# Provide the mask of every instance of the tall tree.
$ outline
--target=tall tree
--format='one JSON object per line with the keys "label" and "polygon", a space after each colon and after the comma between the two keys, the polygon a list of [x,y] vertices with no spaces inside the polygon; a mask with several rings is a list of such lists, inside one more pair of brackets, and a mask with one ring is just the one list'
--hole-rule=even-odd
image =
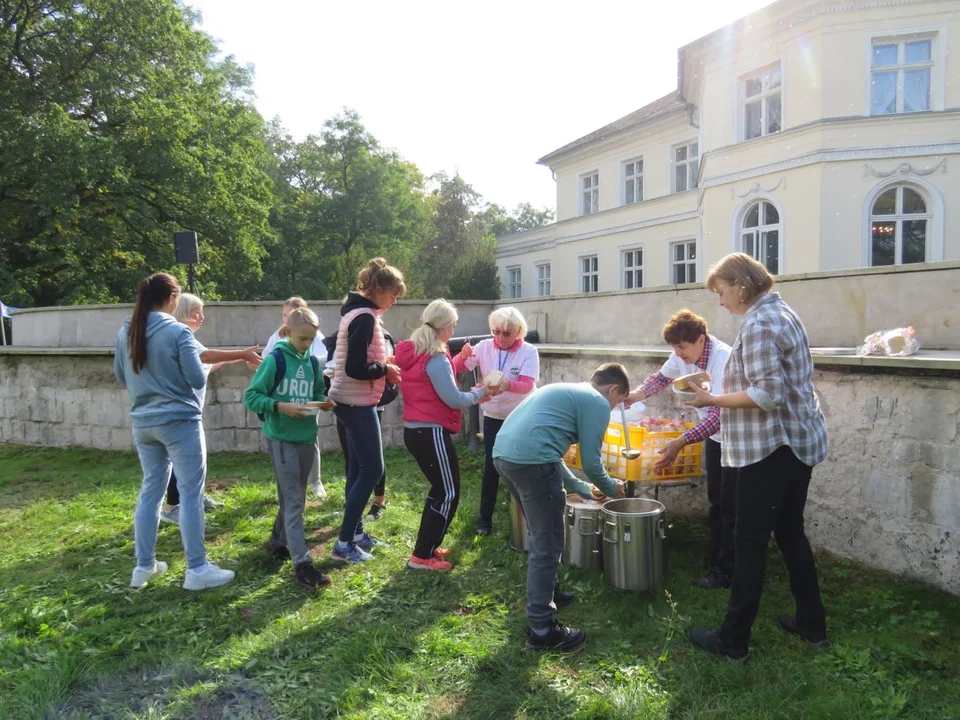
{"label": "tall tree", "polygon": [[201,238],[200,280],[209,294],[243,298],[246,282],[260,276],[261,241],[271,232],[266,218],[273,199],[261,119],[250,103],[250,70],[239,67],[231,58],[215,60],[216,45],[194,26],[197,17],[174,0],[5,0],[0,1],[0,251],[13,287],[5,299],[24,306],[129,300],[142,274],[173,266],[172,233],[181,229],[197,229]]}

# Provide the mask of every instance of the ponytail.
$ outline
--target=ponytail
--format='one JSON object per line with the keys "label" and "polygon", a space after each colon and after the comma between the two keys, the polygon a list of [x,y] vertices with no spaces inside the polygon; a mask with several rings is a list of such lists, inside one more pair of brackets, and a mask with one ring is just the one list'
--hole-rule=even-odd
{"label": "ponytail", "polygon": [[384,258],[378,257],[369,261],[366,267],[358,273],[357,291],[367,296],[379,291],[389,291],[402,298],[406,293],[406,287],[402,272],[396,268],[388,264]]}
{"label": "ponytail", "polygon": [[431,356],[447,352],[447,346],[439,337],[440,331],[456,323],[459,318],[455,307],[444,299],[439,299],[431,302],[424,310],[421,317],[421,326],[413,331],[410,338],[414,346],[416,355],[427,354]]}
{"label": "ponytail", "polygon": [[173,276],[163,273],[156,273],[141,280],[138,285],[136,299],[127,337],[134,374],[139,374],[146,363],[147,357],[147,345],[146,332],[149,313],[166,304],[171,296],[182,292],[179,283]]}

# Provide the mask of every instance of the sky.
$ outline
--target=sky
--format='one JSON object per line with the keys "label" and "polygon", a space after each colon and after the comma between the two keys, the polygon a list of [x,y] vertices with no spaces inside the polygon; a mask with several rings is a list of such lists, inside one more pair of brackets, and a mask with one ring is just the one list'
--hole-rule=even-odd
{"label": "sky", "polygon": [[217,40],[223,53],[255,68],[256,107],[267,120],[277,116],[296,140],[321,132],[324,121],[347,108],[358,111],[365,126],[380,142],[416,164],[426,177],[441,171],[458,173],[488,201],[512,209],[522,202],[555,209],[555,184],[548,168],[535,164],[538,158],[676,89],[678,48],[768,4],[770,0],[677,0],[673,2],[590,0],[577,3],[535,0],[407,0],[402,2],[371,0],[183,0],[202,14],[201,28]]}

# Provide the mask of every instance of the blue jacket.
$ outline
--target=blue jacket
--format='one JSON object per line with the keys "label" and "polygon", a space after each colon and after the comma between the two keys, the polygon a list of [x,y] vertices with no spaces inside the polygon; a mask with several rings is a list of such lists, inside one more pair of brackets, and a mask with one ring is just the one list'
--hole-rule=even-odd
{"label": "blue jacket", "polygon": [[139,374],[133,372],[127,333],[131,321],[129,317],[118,333],[115,350],[114,375],[127,390],[132,403],[131,414],[133,427],[149,427],[186,420],[201,420],[204,390],[207,376],[199,356],[206,349],[197,342],[187,326],[176,321],[171,315],[155,311],[149,313],[147,325],[147,360]]}

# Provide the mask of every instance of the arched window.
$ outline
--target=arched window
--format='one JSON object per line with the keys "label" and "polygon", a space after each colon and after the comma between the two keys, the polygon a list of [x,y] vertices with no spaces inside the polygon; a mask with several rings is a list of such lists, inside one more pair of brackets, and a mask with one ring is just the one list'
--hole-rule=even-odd
{"label": "arched window", "polygon": [[760,262],[774,275],[779,274],[780,268],[780,257],[781,221],[778,210],[770,201],[759,201],[749,206],[743,216],[740,231],[740,250],[753,257]]}
{"label": "arched window", "polygon": [[870,213],[870,266],[883,266],[926,262],[928,228],[932,216],[928,209],[928,204],[918,190],[906,184],[897,184],[883,191],[873,203]]}

